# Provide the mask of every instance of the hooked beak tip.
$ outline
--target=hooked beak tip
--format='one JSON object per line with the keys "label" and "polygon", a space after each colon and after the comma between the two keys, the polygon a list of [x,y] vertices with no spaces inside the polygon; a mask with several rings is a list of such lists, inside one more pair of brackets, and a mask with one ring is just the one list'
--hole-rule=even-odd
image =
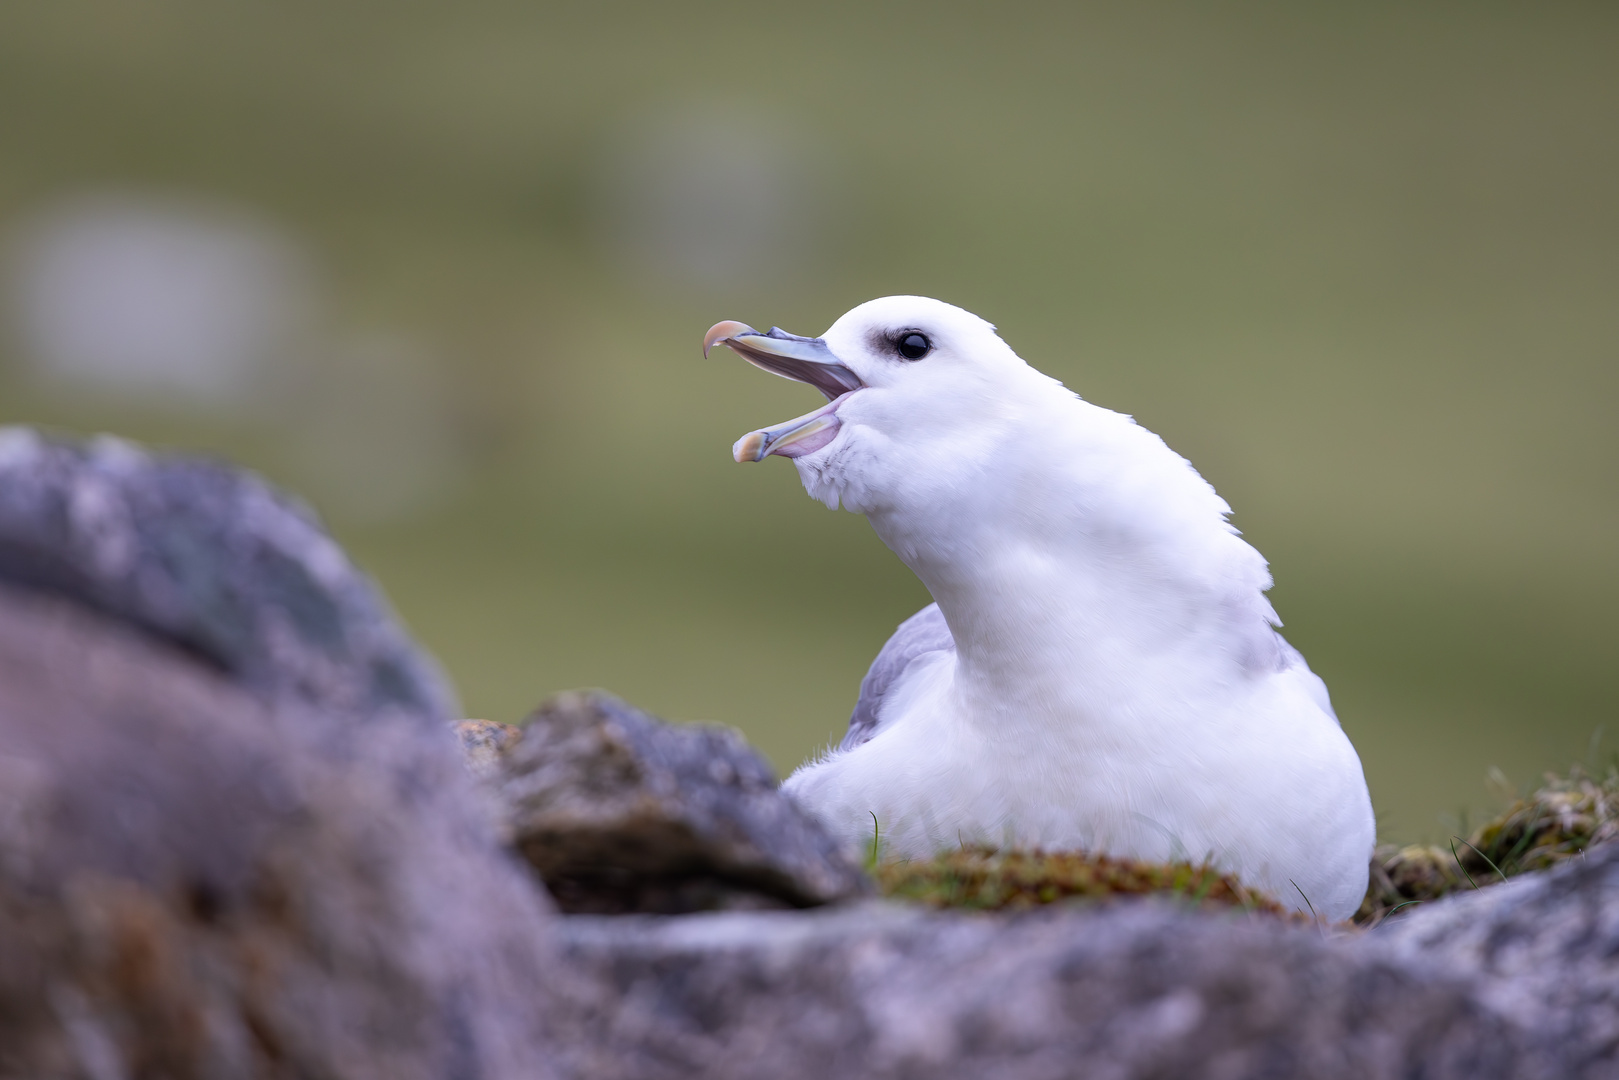
{"label": "hooked beak tip", "polygon": [[757,334],[756,330],[747,324],[732,320],[717,322],[705,334],[703,342],[703,352],[705,359],[711,348],[716,344],[744,333],[749,334]]}

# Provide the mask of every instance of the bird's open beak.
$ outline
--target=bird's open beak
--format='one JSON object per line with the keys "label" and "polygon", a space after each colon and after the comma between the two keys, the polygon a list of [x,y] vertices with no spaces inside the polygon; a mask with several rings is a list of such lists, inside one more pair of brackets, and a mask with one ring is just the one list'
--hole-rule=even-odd
{"label": "bird's open beak", "polygon": [[800,337],[775,328],[764,334],[741,322],[727,321],[715,324],[704,337],[704,356],[715,344],[723,344],[754,365],[779,376],[816,386],[830,403],[819,410],[771,428],[750,432],[733,446],[733,455],[738,462],[757,461],[773,454],[792,458],[819,450],[830,442],[840,427],[836,412],[844,396],[865,386],[862,380],[836,357],[822,339]]}

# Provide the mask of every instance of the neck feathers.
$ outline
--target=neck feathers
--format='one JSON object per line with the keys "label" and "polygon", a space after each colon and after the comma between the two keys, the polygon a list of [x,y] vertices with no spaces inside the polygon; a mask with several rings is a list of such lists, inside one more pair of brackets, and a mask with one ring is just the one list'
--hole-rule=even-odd
{"label": "neck feathers", "polygon": [[[958,681],[964,691],[1062,708],[1118,706],[1147,688],[1155,695],[1190,680],[1206,698],[1211,681],[1238,686],[1258,672],[1276,669],[1281,659],[1274,612],[1263,593],[1272,583],[1264,560],[1227,522],[1228,506],[1183,458],[1129,418],[1067,396],[1050,416],[1038,417],[1033,439],[1026,424],[997,450],[994,468],[946,498],[933,491],[926,509],[872,515],[879,534],[921,578],[936,598],[958,644]],[[1052,700],[1079,693],[1087,702]]]}

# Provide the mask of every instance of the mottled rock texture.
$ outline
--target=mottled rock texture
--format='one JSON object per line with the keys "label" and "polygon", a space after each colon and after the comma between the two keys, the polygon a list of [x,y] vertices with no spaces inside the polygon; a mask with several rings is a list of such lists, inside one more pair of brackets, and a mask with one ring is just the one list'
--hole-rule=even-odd
{"label": "mottled rock texture", "polygon": [[46,439],[29,428],[0,428],[0,581],[62,596],[165,640],[261,695],[291,699],[362,720],[383,710],[411,712],[425,719],[445,720],[456,713],[450,688],[430,659],[410,643],[376,590],[305,510],[247,473],[200,460],[153,455],[113,438],[76,442]]}
{"label": "mottled rock texture", "polygon": [[1553,1076],[1524,1033],[1485,1008],[1462,978],[1399,962],[1265,918],[1197,914],[1158,903],[1137,901],[1099,908],[1053,909],[1018,917],[928,913],[876,903],[801,913],[723,913],[678,919],[574,917],[559,927],[570,960],[601,980],[620,1008],[588,1018],[588,1039],[613,1053],[596,1063],[599,1077],[670,1078],[996,1078],[1000,1080],[1057,1080],[1069,1077],[1144,1078],[1276,1078],[1280,1080]]}
{"label": "mottled rock texture", "polygon": [[267,704],[179,654],[60,601],[0,591],[0,1017],[0,1077],[526,1077],[551,1075],[550,1000],[569,982],[550,953],[547,905],[522,872],[497,848],[454,756],[392,724],[370,733],[371,762],[329,757],[298,729],[328,722],[323,715]]}
{"label": "mottled rock texture", "polygon": [[513,725],[490,721],[470,719],[454,722],[452,729],[460,744],[464,763],[471,774],[481,780],[489,780],[498,775],[502,767],[505,751],[521,737],[521,729]]}
{"label": "mottled rock texture", "polygon": [[446,727],[451,698],[431,663],[413,647],[372,588],[306,514],[249,477],[215,466],[148,456],[121,444],[59,445],[13,429],[0,435],[0,1078],[356,1077],[361,1078],[541,1077],[571,1074],[552,1024],[573,985],[551,948],[552,909],[530,874],[502,849]]}
{"label": "mottled rock texture", "polygon": [[1395,920],[1370,937],[1371,946],[1414,969],[1443,967],[1468,981],[1482,1001],[1512,1022],[1534,1032],[1557,1052],[1562,1077],[1619,1077],[1619,844],[1606,843],[1545,873],[1525,875],[1493,888],[1422,904],[1409,917]]}
{"label": "mottled rock texture", "polygon": [[780,792],[770,766],[734,730],[710,726],[666,724],[604,693],[565,693],[548,702],[523,726],[521,738],[502,752],[500,768],[493,774],[494,791],[512,843],[542,877],[564,910],[579,912],[679,912],[733,908],[804,907],[862,895],[870,886],[819,825]]}

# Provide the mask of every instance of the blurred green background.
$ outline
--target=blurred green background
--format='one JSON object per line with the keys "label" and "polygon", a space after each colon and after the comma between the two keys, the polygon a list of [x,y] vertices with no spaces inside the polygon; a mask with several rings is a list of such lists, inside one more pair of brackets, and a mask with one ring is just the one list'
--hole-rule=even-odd
{"label": "blurred green background", "polygon": [[936,295],[986,316],[1024,357],[1095,402],[1133,414],[1193,461],[1236,508],[1236,523],[1271,560],[1287,634],[1325,678],[1366,766],[1385,839],[1444,837],[1458,808],[1488,806],[1487,769],[1520,783],[1581,758],[1616,710],[1619,489],[1619,6],[1603,3],[795,5],[57,0],[0,6],[0,417],[220,453],[263,470],[313,502],[454,676],[469,714],[512,721],[555,689],[599,684],[666,716],[736,724],[785,771],[841,731],[866,662],[927,594],[856,516],[830,513],[804,496],[788,463],[732,464],[732,439],[815,405],[815,393],[698,349],[702,331],[722,317],[816,334],[855,302],[898,291]]}

